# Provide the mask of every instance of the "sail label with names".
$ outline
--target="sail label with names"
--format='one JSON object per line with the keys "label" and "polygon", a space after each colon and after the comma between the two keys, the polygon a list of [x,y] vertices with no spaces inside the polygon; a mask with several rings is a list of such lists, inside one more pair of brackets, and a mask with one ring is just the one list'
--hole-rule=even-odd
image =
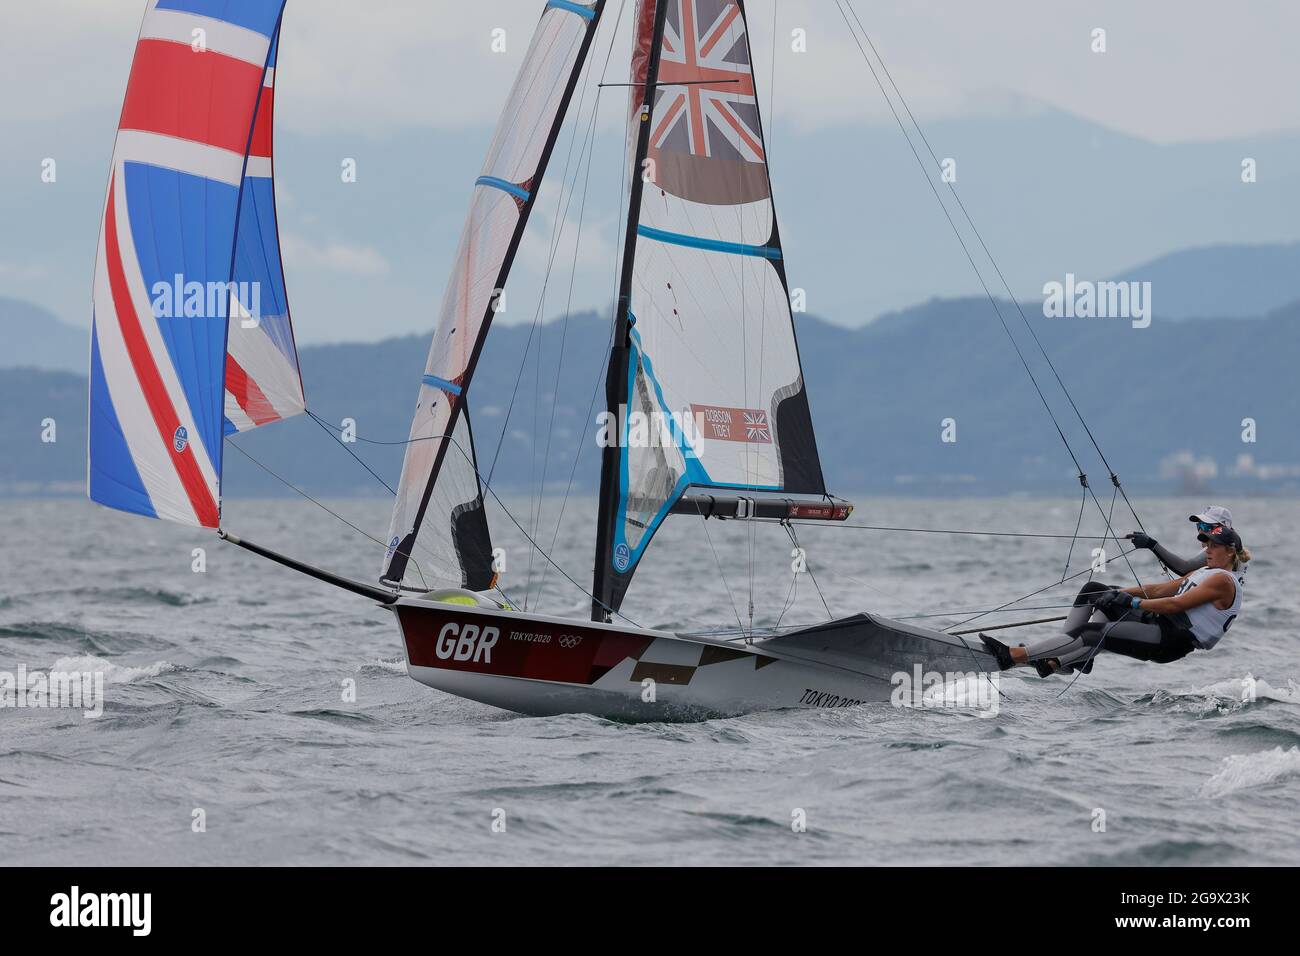
{"label": "sail label with names", "polygon": [[706,439],[747,443],[772,444],[771,429],[767,412],[761,409],[746,409],[692,404],[691,409],[697,425],[699,435]]}

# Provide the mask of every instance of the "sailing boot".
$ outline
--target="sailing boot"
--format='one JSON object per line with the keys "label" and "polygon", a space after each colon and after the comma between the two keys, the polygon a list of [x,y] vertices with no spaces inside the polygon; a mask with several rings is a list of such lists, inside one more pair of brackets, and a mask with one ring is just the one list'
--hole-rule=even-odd
{"label": "sailing boot", "polygon": [[1010,647],[985,634],[981,633],[979,636],[982,642],[988,650],[996,659],[1000,670],[1009,670],[1017,665],[1011,655]]}

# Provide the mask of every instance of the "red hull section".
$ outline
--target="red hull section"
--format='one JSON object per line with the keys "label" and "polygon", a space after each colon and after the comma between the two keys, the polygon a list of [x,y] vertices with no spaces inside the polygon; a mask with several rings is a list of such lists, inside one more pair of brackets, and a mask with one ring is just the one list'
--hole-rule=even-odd
{"label": "red hull section", "polygon": [[638,659],[654,638],[569,623],[559,623],[459,612],[455,608],[398,606],[396,610],[402,629],[410,665],[526,679],[591,685],[627,658]]}

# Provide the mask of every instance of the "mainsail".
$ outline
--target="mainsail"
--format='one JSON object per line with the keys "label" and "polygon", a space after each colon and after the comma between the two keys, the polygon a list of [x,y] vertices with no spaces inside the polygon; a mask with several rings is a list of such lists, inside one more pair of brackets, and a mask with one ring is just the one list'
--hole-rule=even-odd
{"label": "mainsail", "polygon": [[[436,326],[418,396],[392,516],[382,578],[389,583],[400,583],[413,563],[422,584],[442,583],[484,589],[494,582],[491,545],[468,420],[467,389],[558,134],[597,27],[604,0],[591,5],[561,0],[549,0],[521,67],[474,190]],[[419,534],[420,558],[412,558]]]}
{"label": "mainsail", "polygon": [[221,3],[210,0],[150,0],[137,44],[115,146],[96,263],[90,367],[88,494],[94,501],[124,511],[208,527],[218,526],[224,434],[254,427],[303,411],[302,388],[284,289],[271,182],[271,104],[275,49],[285,0]]}
{"label": "mainsail", "polygon": [[592,615],[598,619],[616,611],[647,545],[674,503],[691,487],[822,495],[826,494],[804,386],[773,203],[743,4],[737,0],[640,0],[631,76],[637,179],[633,182],[614,345],[607,382],[608,411],[619,422],[617,440],[605,448]]}

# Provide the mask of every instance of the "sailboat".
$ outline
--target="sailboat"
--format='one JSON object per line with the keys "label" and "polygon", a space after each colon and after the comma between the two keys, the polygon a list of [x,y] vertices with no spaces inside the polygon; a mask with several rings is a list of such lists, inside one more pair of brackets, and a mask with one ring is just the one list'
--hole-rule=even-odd
{"label": "sailboat", "polygon": [[[627,218],[606,380],[607,436],[603,440],[590,621],[520,611],[500,591],[469,406],[475,370],[607,2],[547,0],[473,191],[421,381],[377,585],[356,581],[243,539],[220,525],[222,438],[296,414],[305,408],[276,239],[270,131],[275,58],[284,0],[219,5],[199,0],[150,0],[136,54],[114,157],[95,278],[89,497],[112,508],[215,529],[228,542],[371,600],[394,612],[412,679],[438,690],[524,714],[586,713],[623,720],[695,719],[782,708],[836,708],[889,699],[898,673],[995,671],[992,655],[966,638],[862,613],[820,624],[734,638],[636,627],[619,613],[636,570],[661,525],[679,515],[752,522],[845,521],[853,506],[826,490],[805,386],[767,162],[744,4],[741,0],[638,0],[630,69]],[[222,283],[230,291],[217,315],[183,295],[181,315],[151,315],[149,290],[167,283],[198,290]],[[263,282],[258,316],[242,290]],[[197,29],[207,37],[204,53],[189,49]]]}

